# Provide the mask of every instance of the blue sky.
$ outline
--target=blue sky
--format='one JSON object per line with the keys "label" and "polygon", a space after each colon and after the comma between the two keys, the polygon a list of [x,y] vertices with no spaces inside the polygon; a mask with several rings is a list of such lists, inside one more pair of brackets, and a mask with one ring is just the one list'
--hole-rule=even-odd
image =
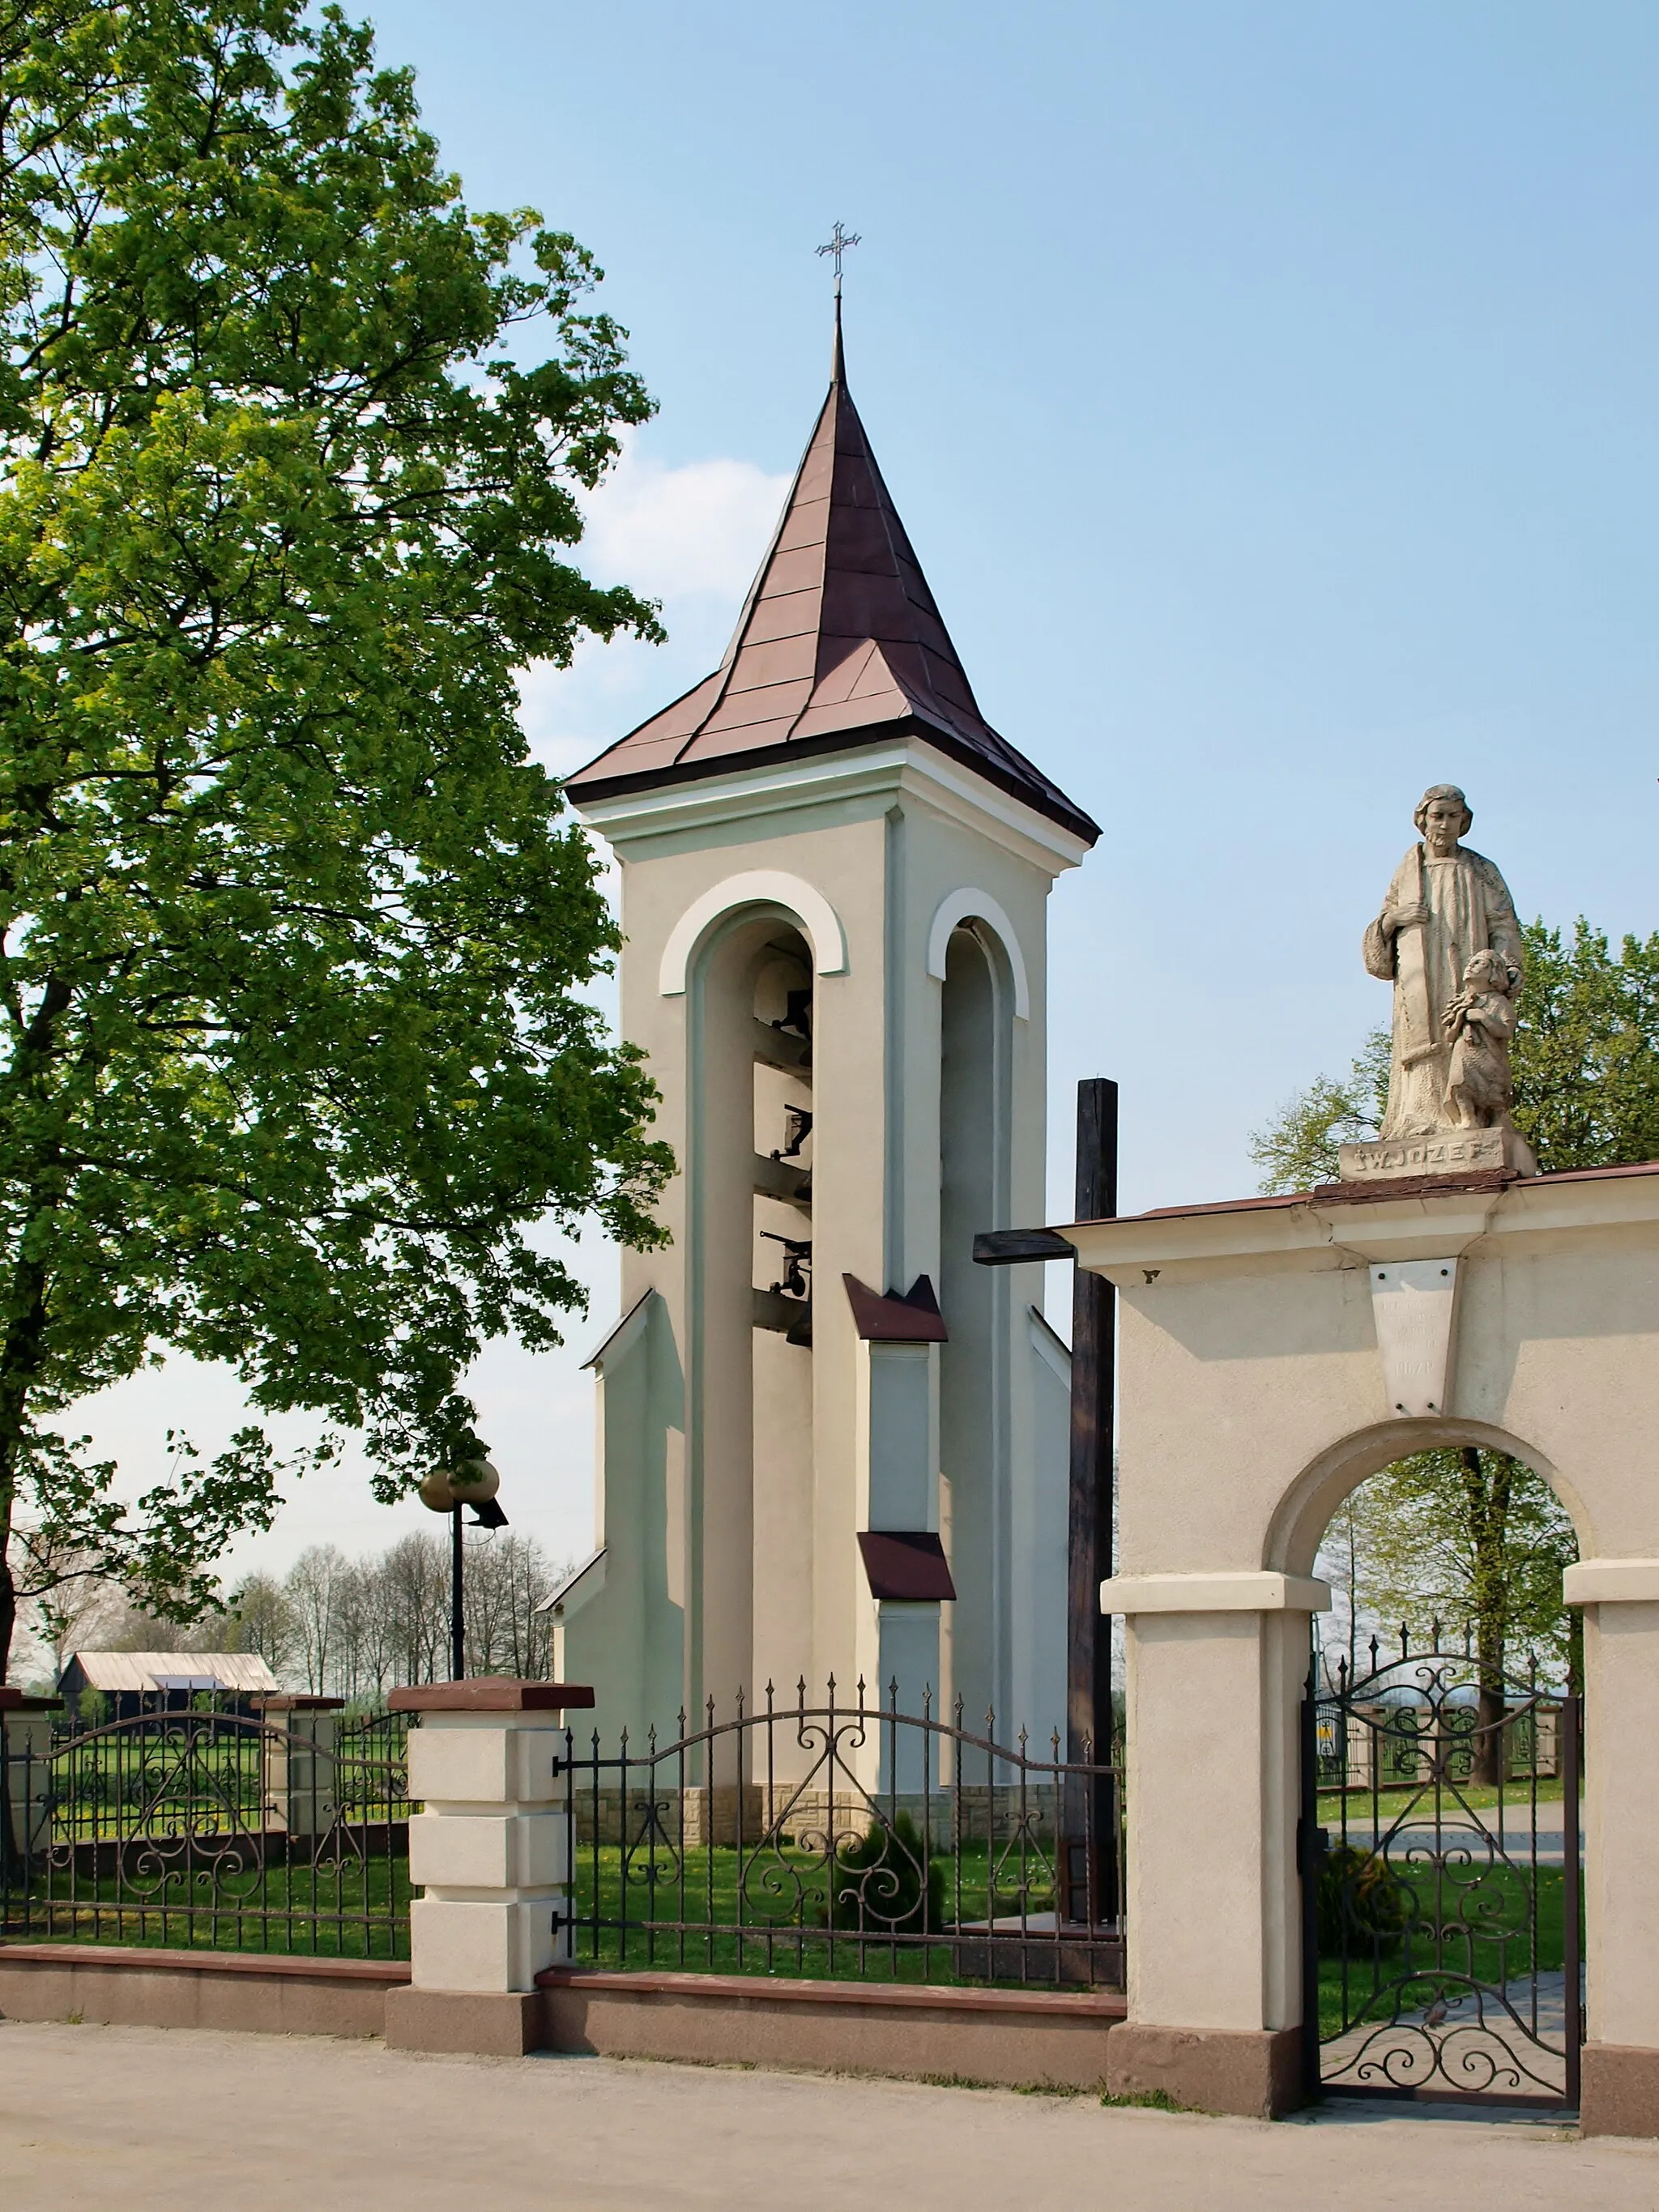
{"label": "blue sky", "polygon": [[[1340,1071],[1387,1004],[1358,954],[1426,781],[1459,780],[1523,913],[1645,932],[1658,927],[1656,586],[1659,12],[1650,5],[1158,0],[1158,5],[585,5],[531,0],[379,0],[382,58],[414,65],[425,116],[476,206],[533,204],[594,249],[661,412],[593,509],[592,566],[662,596],[670,646],[597,652],[526,685],[526,722],[544,758],[570,768],[712,666],[821,398],[828,367],[829,275],[812,251],[839,216],[864,240],[847,261],[849,375],[878,454],[988,716],[1105,825],[1096,854],[1051,902],[1054,1215],[1068,1212],[1070,1086],[1095,1073],[1122,1084],[1125,1207],[1222,1197],[1253,1188],[1248,1133],[1318,1071]],[[517,1517],[565,1555],[586,1548],[590,1418],[578,1358],[610,1316],[611,1266],[590,1249],[594,1326],[567,1358],[490,1353],[477,1392]],[[273,1564],[322,1534],[362,1548],[401,1528],[349,1475],[307,1486],[261,1551]],[[207,1376],[131,1385],[99,1419],[137,1464],[162,1406],[210,1442],[230,1419],[230,1394]]]}

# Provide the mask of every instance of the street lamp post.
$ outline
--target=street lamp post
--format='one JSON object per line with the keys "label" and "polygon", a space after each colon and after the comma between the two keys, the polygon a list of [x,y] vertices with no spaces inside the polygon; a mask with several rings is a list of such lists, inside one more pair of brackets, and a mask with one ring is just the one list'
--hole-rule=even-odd
{"label": "street lamp post", "polygon": [[421,1482],[418,1494],[430,1510],[448,1514],[451,1522],[451,1680],[461,1680],[465,1675],[463,1511],[467,1507],[473,1509],[473,1525],[495,1529],[507,1525],[507,1517],[497,1500],[499,1473],[489,1461],[481,1458],[453,1469],[436,1469]]}
{"label": "street lamp post", "polygon": [[465,1620],[463,1509],[458,1503],[451,1509],[451,1609],[450,1629],[452,1681],[462,1680],[465,1675]]}

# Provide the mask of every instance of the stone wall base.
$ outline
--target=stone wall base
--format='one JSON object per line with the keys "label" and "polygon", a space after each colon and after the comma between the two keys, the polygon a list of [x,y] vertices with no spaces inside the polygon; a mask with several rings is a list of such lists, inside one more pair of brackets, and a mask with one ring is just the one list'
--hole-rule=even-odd
{"label": "stone wall base", "polygon": [[1212,2113],[1274,2118],[1302,2104],[1301,2028],[1236,2032],[1126,2024],[1113,2030],[1107,2046],[1107,2089],[1114,2095],[1142,2095],[1162,2092],[1181,2106]]}
{"label": "stone wall base", "polygon": [[943,1989],[690,1974],[586,1972],[554,1968],[538,1978],[547,2000],[547,2047],[568,2051],[708,2063],[870,2073],[900,2077],[944,2076],[995,2085],[1098,2089],[1107,2077],[1109,2034],[1123,2015],[1124,2000],[1115,1994]]}
{"label": "stone wall base", "polygon": [[385,2013],[385,2037],[389,2048],[517,2057],[548,2047],[544,2005],[541,1992],[480,1992],[436,1990],[407,1987],[388,1993]]}
{"label": "stone wall base", "polygon": [[240,2032],[370,2037],[382,2034],[386,1997],[409,1978],[407,1964],[112,1947],[0,1944],[0,2018],[45,2021],[76,2021],[103,2025],[212,2028]]}
{"label": "stone wall base", "polygon": [[279,2033],[384,2037],[391,2048],[512,2057],[546,2049],[718,2063],[872,2073],[902,2078],[933,2075],[995,2084],[1097,2088],[1107,2077],[1107,2035],[1122,2018],[1125,2001],[1114,1992],[964,1990],[698,1975],[550,1971],[538,1990],[525,1993],[451,1992],[413,1989],[406,1964],[107,1947],[0,1944],[0,2018]]}
{"label": "stone wall base", "polygon": [[1583,2135],[1659,2138],[1659,2049],[1589,2042],[1582,2049],[1580,2123]]}

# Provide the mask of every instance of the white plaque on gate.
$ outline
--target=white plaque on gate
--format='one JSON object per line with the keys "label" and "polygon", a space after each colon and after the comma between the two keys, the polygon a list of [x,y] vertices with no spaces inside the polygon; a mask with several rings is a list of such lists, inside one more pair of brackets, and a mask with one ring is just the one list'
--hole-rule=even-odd
{"label": "white plaque on gate", "polygon": [[1389,1411],[1396,1416],[1437,1417],[1446,1413],[1451,1385],[1451,1357],[1458,1264],[1456,1258],[1383,1262],[1370,1268],[1372,1310]]}

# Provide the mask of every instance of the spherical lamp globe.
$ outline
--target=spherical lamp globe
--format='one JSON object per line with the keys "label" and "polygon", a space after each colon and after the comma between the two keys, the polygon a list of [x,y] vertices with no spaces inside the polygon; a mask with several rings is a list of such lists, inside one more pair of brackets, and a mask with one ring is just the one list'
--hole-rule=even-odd
{"label": "spherical lamp globe", "polygon": [[448,1474],[439,1468],[428,1474],[419,1485],[417,1493],[424,1504],[436,1513],[449,1513],[459,1501],[453,1492]]}
{"label": "spherical lamp globe", "polygon": [[481,1504],[495,1498],[500,1487],[499,1472],[488,1459],[478,1458],[447,1471],[447,1487],[455,1503],[473,1505]]}

